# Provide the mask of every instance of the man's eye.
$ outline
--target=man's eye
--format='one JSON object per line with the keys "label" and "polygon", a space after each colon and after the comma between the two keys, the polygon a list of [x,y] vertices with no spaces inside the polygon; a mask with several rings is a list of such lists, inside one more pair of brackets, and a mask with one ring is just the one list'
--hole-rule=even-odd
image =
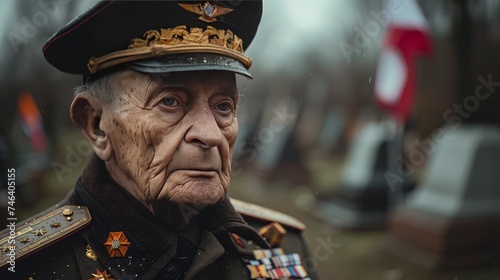
{"label": "man's eye", "polygon": [[224,102],[219,104],[218,103],[217,108],[221,111],[228,112],[232,110],[232,107],[230,103],[228,102]]}
{"label": "man's eye", "polygon": [[161,101],[165,106],[172,107],[177,106],[179,103],[177,99],[173,98],[166,98]]}

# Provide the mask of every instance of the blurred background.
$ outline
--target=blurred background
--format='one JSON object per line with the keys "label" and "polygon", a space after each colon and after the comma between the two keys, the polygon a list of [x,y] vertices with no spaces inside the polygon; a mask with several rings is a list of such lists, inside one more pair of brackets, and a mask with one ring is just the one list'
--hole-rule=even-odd
{"label": "blurred background", "polygon": [[[307,261],[307,268],[317,270],[323,279],[500,279],[500,94],[500,1],[494,0],[353,0],[314,0],[304,1],[264,0],[264,15],[256,37],[246,54],[253,58],[252,72],[255,80],[239,79],[241,99],[238,108],[240,130],[233,158],[232,196],[285,212],[302,220],[308,228],[305,232],[313,257]],[[90,146],[72,124],[68,114],[73,88],[81,83],[81,77],[61,73],[47,64],[40,50],[46,40],[64,24],[97,1],[43,0],[5,0],[0,3],[0,119],[0,155],[2,172],[1,207],[0,217],[5,221],[7,202],[7,168],[16,168],[16,214],[19,220],[29,217],[62,199],[73,186],[92,151]]]}

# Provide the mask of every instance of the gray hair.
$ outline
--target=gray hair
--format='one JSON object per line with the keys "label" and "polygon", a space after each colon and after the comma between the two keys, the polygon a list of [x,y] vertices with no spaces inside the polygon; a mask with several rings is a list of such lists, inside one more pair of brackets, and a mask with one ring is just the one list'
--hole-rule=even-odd
{"label": "gray hair", "polygon": [[97,79],[98,80],[91,81],[79,86],[74,87],[74,96],[85,95],[91,96],[96,98],[100,100],[104,103],[111,106],[116,111],[119,107],[118,100],[117,96],[119,91],[118,78],[121,72],[116,72]]}

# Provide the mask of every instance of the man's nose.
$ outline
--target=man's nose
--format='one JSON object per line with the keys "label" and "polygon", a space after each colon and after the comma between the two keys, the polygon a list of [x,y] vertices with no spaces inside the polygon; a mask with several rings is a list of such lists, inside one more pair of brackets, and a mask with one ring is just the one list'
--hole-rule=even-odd
{"label": "man's nose", "polygon": [[208,149],[217,146],[221,143],[223,135],[214,117],[210,108],[203,108],[200,112],[192,116],[193,121],[185,136],[185,141],[199,146],[202,148]]}

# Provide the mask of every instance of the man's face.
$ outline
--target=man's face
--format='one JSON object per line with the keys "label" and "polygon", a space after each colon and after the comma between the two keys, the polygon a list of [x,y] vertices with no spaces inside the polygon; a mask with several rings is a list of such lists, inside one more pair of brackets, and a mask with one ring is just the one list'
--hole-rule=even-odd
{"label": "man's face", "polygon": [[164,201],[200,207],[213,205],[225,196],[230,182],[231,156],[238,129],[237,119],[235,113],[238,97],[235,76],[232,72],[218,71],[181,72],[162,76],[153,76],[131,71],[127,71],[119,75],[117,109],[104,108],[101,120],[101,128],[108,136],[113,149],[112,159],[106,162],[107,168],[116,181],[152,210]]}

